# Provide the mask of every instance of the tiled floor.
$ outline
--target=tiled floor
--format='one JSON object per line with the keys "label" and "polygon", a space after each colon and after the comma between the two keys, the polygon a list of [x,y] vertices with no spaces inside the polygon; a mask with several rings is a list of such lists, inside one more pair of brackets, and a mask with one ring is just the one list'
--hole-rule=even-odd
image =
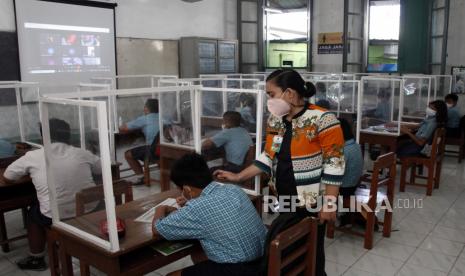
{"label": "tiled floor", "polygon": [[[345,275],[356,276],[372,275],[433,276],[465,276],[465,163],[457,164],[456,158],[445,158],[440,189],[434,191],[432,197],[425,197],[425,189],[408,187],[405,193],[396,192],[396,199],[400,202],[394,212],[394,222],[392,236],[384,239],[380,233],[375,234],[375,244],[373,250],[364,250],[362,238],[336,233],[335,239],[326,239],[326,269],[329,276]],[[0,253],[0,275],[49,275],[48,271],[39,273],[35,272],[24,272],[17,269],[14,263],[17,259],[25,255],[27,251],[27,242],[23,240],[11,244],[12,251],[8,254]],[[7,222],[9,233],[18,233],[23,232],[20,214],[18,211],[7,213]],[[191,260],[186,258],[149,275],[164,275],[171,271],[191,264]],[[149,189],[145,187],[137,187],[134,194],[136,198],[146,195],[150,192],[157,192],[156,186]],[[413,202],[418,199],[422,200],[423,208],[412,208]],[[399,208],[406,202],[410,202],[410,208]],[[101,274],[93,270],[94,275]]]}

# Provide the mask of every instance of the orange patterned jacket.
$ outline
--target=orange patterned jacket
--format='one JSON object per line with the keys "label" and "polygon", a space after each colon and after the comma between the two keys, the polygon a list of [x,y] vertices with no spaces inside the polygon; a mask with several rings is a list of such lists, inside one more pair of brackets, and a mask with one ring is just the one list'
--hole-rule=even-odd
{"label": "orange patterned jacket", "polygon": [[[302,203],[313,205],[316,201],[317,196],[323,193],[326,185],[340,185],[344,174],[345,166],[343,153],[344,141],[342,130],[334,113],[328,112],[320,107],[312,104],[308,104],[307,110],[299,117],[292,119],[292,126],[291,156],[294,175],[297,187],[298,196]],[[282,118],[277,117],[270,115],[266,129],[266,142],[264,151],[254,163],[260,169],[271,176],[269,185],[275,186],[275,179],[274,174],[277,163],[275,148],[273,146],[274,137],[277,135],[284,135],[285,129],[285,125]]]}

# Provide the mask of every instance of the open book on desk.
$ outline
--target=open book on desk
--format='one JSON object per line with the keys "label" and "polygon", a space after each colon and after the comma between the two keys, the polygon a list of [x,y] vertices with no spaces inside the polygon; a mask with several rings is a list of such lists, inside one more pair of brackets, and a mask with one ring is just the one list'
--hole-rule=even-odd
{"label": "open book on desk", "polygon": [[163,201],[155,206],[151,208],[140,216],[135,219],[136,222],[151,223],[152,223],[153,218],[155,213],[156,208],[160,206],[165,205],[177,208],[178,210],[180,207],[177,203],[175,198],[168,198]]}

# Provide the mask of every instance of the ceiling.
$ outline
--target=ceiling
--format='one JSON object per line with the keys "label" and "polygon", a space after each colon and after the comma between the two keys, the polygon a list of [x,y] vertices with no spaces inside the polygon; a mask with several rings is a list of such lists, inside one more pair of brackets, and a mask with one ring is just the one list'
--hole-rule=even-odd
{"label": "ceiling", "polygon": [[297,9],[306,8],[308,3],[308,0],[270,0],[268,1],[269,7],[283,10],[292,9]]}

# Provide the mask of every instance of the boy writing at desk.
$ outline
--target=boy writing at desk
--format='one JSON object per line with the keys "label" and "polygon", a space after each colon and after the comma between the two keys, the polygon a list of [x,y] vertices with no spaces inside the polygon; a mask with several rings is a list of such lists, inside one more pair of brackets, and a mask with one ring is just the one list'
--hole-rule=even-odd
{"label": "boy writing at desk", "polygon": [[[50,127],[51,148],[50,149],[50,164],[55,182],[58,207],[61,220],[75,216],[75,194],[81,190],[90,187],[95,186],[93,176],[91,175],[101,174],[100,158],[87,151],[70,145],[71,133],[69,124],[63,120],[55,119],[50,119],[49,123]],[[31,206],[28,212],[27,221],[27,234],[30,252],[28,257],[20,260],[17,263],[20,269],[41,271],[47,268],[44,258],[46,241],[45,230],[52,224],[48,186],[46,172],[45,156],[44,149],[43,148],[28,152],[9,166],[4,173],[4,178],[6,182],[13,183],[25,176],[30,176],[37,192],[38,205]]]}
{"label": "boy writing at desk", "polygon": [[161,206],[156,209],[153,221],[153,233],[155,237],[162,237],[168,240],[177,240],[194,239],[199,240],[208,260],[196,264],[183,270],[174,272],[169,275],[182,275],[186,276],[193,275],[259,275],[258,263],[253,262],[263,255],[266,230],[259,215],[245,192],[239,187],[232,185],[221,185],[213,181],[210,171],[204,159],[199,154],[190,154],[184,156],[174,164],[171,173],[171,179],[182,191],[183,197],[178,200],[178,204],[182,206],[179,210],[169,206]]}
{"label": "boy writing at desk", "polygon": [[239,172],[243,169],[244,161],[250,146],[252,145],[252,140],[248,131],[240,126],[242,118],[239,112],[231,111],[226,111],[223,116],[223,130],[211,138],[205,140],[202,144],[202,152],[216,148],[223,147],[226,153],[226,163],[222,169],[233,172]]}
{"label": "boy writing at desk", "polygon": [[140,185],[144,184],[143,169],[139,161],[144,162],[147,158],[149,162],[157,159],[155,152],[156,143],[155,139],[159,132],[159,116],[158,112],[159,108],[159,104],[157,99],[148,99],[145,104],[144,109],[144,114],[136,119],[120,126],[119,131],[124,134],[137,130],[142,130],[146,140],[146,144],[129,150],[125,152],[125,158],[131,168],[139,178],[139,180],[133,184]]}

